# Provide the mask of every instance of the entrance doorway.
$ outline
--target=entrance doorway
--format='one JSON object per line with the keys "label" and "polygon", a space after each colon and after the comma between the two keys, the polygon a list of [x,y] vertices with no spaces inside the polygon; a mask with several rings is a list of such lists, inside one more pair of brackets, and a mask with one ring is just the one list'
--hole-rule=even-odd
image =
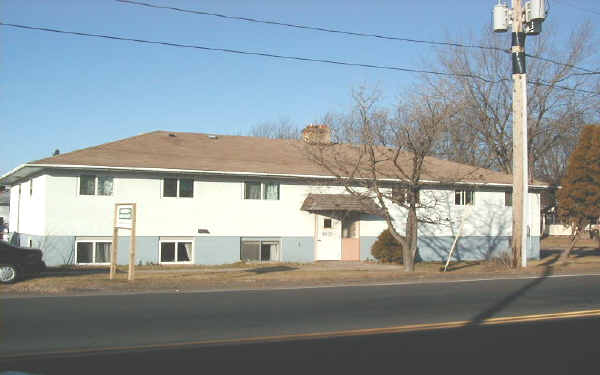
{"label": "entrance doorway", "polygon": [[356,261],[360,260],[360,214],[357,212],[347,212],[342,219],[342,260]]}
{"label": "entrance doorway", "polygon": [[316,216],[316,260],[342,260],[341,231],[341,221],[333,216],[317,215]]}

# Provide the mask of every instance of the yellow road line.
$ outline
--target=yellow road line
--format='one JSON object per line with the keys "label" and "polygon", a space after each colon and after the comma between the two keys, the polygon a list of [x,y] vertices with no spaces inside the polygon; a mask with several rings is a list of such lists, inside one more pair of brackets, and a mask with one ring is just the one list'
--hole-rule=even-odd
{"label": "yellow road line", "polygon": [[[314,339],[320,339],[366,335],[372,335],[396,333],[457,328],[469,326],[472,322],[466,320],[450,322],[418,324],[377,328],[307,333],[272,336],[265,336],[230,339],[222,339],[146,345],[77,349],[9,355],[0,355],[0,360],[12,360],[44,356],[64,356],[82,354],[91,354],[122,351],[183,348],[194,346],[217,346],[239,344],[279,342]],[[551,320],[600,316],[600,309],[596,310],[586,310],[567,312],[504,317],[487,319],[477,324],[479,326],[507,324]]]}

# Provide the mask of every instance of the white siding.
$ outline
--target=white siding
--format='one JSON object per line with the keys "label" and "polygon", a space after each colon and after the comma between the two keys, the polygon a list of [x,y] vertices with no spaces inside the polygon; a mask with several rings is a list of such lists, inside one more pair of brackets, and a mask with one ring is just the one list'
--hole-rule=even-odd
{"label": "white siding", "polygon": [[[11,206],[9,223],[11,232],[16,232],[25,233],[33,235],[45,235],[46,217],[47,176],[43,175],[23,182],[19,185],[13,186],[11,190],[10,204]],[[33,185],[32,194],[30,194],[30,187],[33,180]],[[20,188],[20,196],[19,193],[19,186]]]}
{"label": "white siding", "polygon": [[[223,177],[195,177],[193,198],[161,198],[162,176],[145,176],[129,174],[114,175],[114,196],[78,196],[78,175],[50,175],[43,180],[48,189],[47,210],[26,218],[27,224],[22,225],[19,231],[27,233],[25,227],[39,232],[40,225],[44,225],[43,218],[47,219],[46,235],[110,236],[112,231],[114,203],[138,203],[137,232],[139,236],[198,236],[198,229],[207,229],[210,236],[249,236],[312,237],[314,233],[314,216],[299,209],[308,193],[344,193],[344,188],[337,186],[312,186],[291,182],[280,182],[280,200],[243,200],[243,180]],[[454,206],[454,190],[431,190],[422,193],[422,200],[434,199],[436,205],[429,210],[430,214],[439,219],[442,224],[420,224],[420,236],[454,236],[459,227],[461,218],[469,210],[473,210],[465,223],[462,236],[510,236],[512,224],[512,207],[504,207],[504,191],[475,191],[475,206]],[[384,220],[364,215],[360,227],[361,236],[377,236],[387,227]],[[530,193],[530,208],[531,236],[539,236],[539,194]],[[406,209],[394,209],[394,216],[399,230],[404,231]],[[34,206],[40,208],[39,203],[35,203],[21,202],[23,212],[30,212]],[[16,204],[16,193],[14,198],[11,189],[11,205]],[[23,187],[24,194],[29,194],[26,182]]]}
{"label": "white siding", "polygon": [[312,236],[314,232],[312,215],[300,210],[300,206],[310,190],[308,186],[286,183],[282,183],[280,189],[280,200],[243,200],[243,181],[218,181],[195,178],[193,198],[173,198],[161,197],[161,178],[148,178],[114,177],[114,196],[78,196],[76,176],[54,176],[49,178],[50,199],[49,203],[48,234],[55,235],[69,235],[104,236],[111,234],[113,219],[114,203],[137,202],[137,234],[141,236],[193,236],[198,234],[198,229],[207,229],[210,236]]}
{"label": "white siding", "polygon": [[18,185],[10,187],[10,201],[9,224],[9,232],[16,232],[17,230],[18,219],[19,193],[19,186]]}

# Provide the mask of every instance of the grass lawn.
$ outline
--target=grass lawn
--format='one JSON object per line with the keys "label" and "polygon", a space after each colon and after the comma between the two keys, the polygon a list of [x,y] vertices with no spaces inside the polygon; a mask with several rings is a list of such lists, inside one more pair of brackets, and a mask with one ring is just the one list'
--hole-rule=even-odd
{"label": "grass lawn", "polygon": [[6,295],[30,294],[66,294],[157,291],[178,291],[261,288],[304,286],[318,286],[338,284],[353,284],[383,282],[430,282],[477,278],[527,276],[579,273],[600,273],[600,251],[596,242],[587,240],[581,241],[573,252],[568,262],[558,263],[559,254],[569,243],[568,238],[553,238],[542,240],[542,259],[529,262],[527,268],[520,270],[511,270],[508,264],[500,259],[474,262],[451,262],[447,272],[442,272],[444,263],[440,262],[417,263],[415,273],[405,273],[401,265],[366,262],[354,262],[274,263],[253,264],[241,262],[216,266],[187,265],[169,266],[146,265],[136,267],[136,279],[130,283],[127,279],[127,266],[120,266],[115,280],[108,280],[108,267],[83,268],[71,266],[52,268],[38,277],[25,280],[12,285],[0,285],[0,291]]}

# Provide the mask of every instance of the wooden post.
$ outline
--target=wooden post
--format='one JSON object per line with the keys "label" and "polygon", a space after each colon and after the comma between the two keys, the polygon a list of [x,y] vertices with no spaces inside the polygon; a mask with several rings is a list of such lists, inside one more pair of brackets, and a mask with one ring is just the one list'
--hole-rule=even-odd
{"label": "wooden post", "polygon": [[130,248],[129,265],[128,280],[133,282],[135,275],[135,265],[136,257],[135,259],[136,251],[136,205],[134,202],[133,207],[133,213],[131,233]]}
{"label": "wooden post", "polygon": [[113,226],[113,233],[111,249],[111,261],[109,279],[113,280],[116,272],[117,261],[118,247],[118,238],[117,215],[117,205],[115,205],[114,221]]}
{"label": "wooden post", "polygon": [[527,126],[527,106],[526,87],[527,83],[525,61],[525,35],[523,27],[524,17],[521,0],[513,0],[513,27],[512,40],[513,80],[514,84],[513,89],[513,210],[512,243],[513,266],[517,268],[526,266],[527,230],[526,226],[528,185]]}

